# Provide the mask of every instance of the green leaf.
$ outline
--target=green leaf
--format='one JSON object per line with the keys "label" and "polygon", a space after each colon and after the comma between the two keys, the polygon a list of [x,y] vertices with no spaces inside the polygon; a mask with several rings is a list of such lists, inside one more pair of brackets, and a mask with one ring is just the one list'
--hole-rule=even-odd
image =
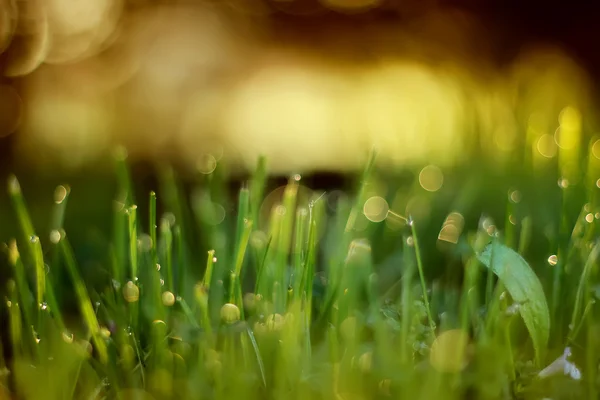
{"label": "green leaf", "polygon": [[520,304],[519,311],[532,339],[537,360],[541,360],[541,353],[546,347],[548,342],[550,326],[550,318],[549,311],[542,285],[535,273],[523,258],[515,251],[495,241],[486,247],[478,256],[479,261],[492,270],[500,279],[515,302]]}

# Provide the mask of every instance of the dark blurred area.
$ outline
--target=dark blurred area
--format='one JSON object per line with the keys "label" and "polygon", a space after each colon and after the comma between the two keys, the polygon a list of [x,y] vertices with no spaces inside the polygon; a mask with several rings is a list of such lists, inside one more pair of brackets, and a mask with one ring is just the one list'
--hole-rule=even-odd
{"label": "dark blurred area", "polygon": [[543,113],[554,123],[562,107],[574,106],[584,113],[594,108],[595,86],[600,78],[600,55],[593,49],[600,32],[596,20],[599,15],[592,2],[578,1],[570,3],[458,0],[269,0],[177,1],[110,0],[82,1],[74,4],[61,0],[0,0],[0,68],[3,72],[0,90],[1,173],[24,166],[36,173],[99,167],[116,144],[126,145],[132,161],[165,160],[186,169],[198,168],[199,158],[206,154],[247,170],[261,153],[269,156],[274,172],[311,171],[342,172],[359,168],[369,145],[378,145],[395,165],[411,165],[434,159],[439,165],[454,165],[465,150],[492,136],[500,120],[507,135],[518,136],[531,112]]}

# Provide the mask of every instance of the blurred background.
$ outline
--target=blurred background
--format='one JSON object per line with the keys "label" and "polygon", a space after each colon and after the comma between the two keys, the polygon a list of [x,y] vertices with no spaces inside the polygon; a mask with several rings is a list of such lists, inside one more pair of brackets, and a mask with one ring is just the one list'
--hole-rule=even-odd
{"label": "blurred background", "polygon": [[[519,168],[522,159],[542,160],[553,188],[568,168],[556,169],[559,149],[571,150],[570,160],[578,160],[578,151],[599,131],[596,109],[600,67],[598,12],[590,1],[555,4],[541,1],[489,0],[0,0],[0,177],[4,182],[9,172],[18,174],[34,220],[44,228],[56,185],[68,183],[74,189],[66,227],[93,237],[109,230],[115,188],[114,155],[116,146],[132,165],[134,183],[144,197],[157,186],[157,165],[172,164],[184,179],[211,173],[217,164],[227,166],[220,172],[232,178],[232,194],[261,154],[267,157],[270,172],[279,177],[301,172],[305,186],[330,190],[347,188],[347,177],[362,167],[372,146],[379,150],[379,163],[390,171],[408,170],[405,182],[417,182],[421,195],[408,198],[408,189],[382,184],[373,194],[401,193],[391,208],[400,213],[427,216],[434,212],[429,193],[439,193],[440,212],[432,229],[438,230],[452,199],[466,196],[461,184],[479,190],[472,218],[478,218],[482,209],[498,208],[503,213],[501,202],[486,201],[485,197],[501,196],[524,179]],[[4,189],[0,195],[1,240],[14,236],[14,216]],[[543,190],[532,202],[552,215],[555,204],[544,200]],[[223,203],[225,213],[233,213],[236,205]],[[272,183],[271,191],[284,181]]]}
{"label": "blurred background", "polygon": [[522,143],[531,124],[538,136],[555,133],[559,112],[569,105],[587,117],[589,131],[597,128],[592,117],[594,87],[600,78],[600,54],[593,50],[600,32],[592,2],[578,1],[556,5],[543,1],[491,0],[289,0],[0,0],[0,138],[2,171],[24,168],[43,174],[106,168],[108,156],[118,144],[126,147],[132,162],[164,160],[188,171],[203,170],[223,159],[233,173],[253,167],[259,154],[267,155],[272,173],[350,171],[360,168],[371,145],[378,147],[384,160],[396,166],[420,165],[432,160],[439,166],[456,165],[474,152],[503,160]]}

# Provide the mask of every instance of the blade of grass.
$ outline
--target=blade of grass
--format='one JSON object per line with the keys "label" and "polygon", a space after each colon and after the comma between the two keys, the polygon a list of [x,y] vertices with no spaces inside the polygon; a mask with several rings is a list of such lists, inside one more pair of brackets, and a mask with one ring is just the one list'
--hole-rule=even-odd
{"label": "blade of grass", "polygon": [[65,233],[62,231],[61,236],[60,245],[67,269],[74,287],[83,319],[92,337],[92,340],[98,354],[101,363],[105,365],[108,361],[108,353],[107,346],[100,333],[100,327],[89,296],[84,282],[79,274],[74,255]]}
{"label": "blade of grass", "polygon": [[137,205],[133,205],[127,209],[128,222],[129,242],[130,266],[130,271],[131,279],[135,280],[138,276],[138,248],[137,239],[138,235],[137,230]]}
{"label": "blade of grass", "polygon": [[[11,281],[16,284],[16,290],[15,297],[19,299],[13,301],[19,304],[26,326],[30,330],[33,326],[33,319],[35,314],[30,297],[31,293],[25,274],[25,269],[20,256],[16,241],[13,240],[8,243],[8,258],[9,262],[13,268],[14,272],[15,281]],[[35,339],[32,335],[26,344],[29,346],[34,344],[33,341]]]}
{"label": "blade of grass", "polygon": [[[46,274],[41,243],[38,236],[35,233],[31,219],[26,207],[19,182],[15,175],[10,175],[8,186],[10,196],[19,221],[20,228],[26,240],[26,246],[28,250],[35,268],[36,284],[36,304],[41,305],[45,300]],[[38,315],[38,327],[40,316],[36,306],[36,315]]]}
{"label": "blade of grass", "polygon": [[151,241],[151,256],[153,265],[156,265],[158,263],[157,250],[157,236],[156,203],[157,199],[155,191],[151,191],[149,195],[149,229]]}
{"label": "blade of grass", "polygon": [[258,221],[260,205],[263,199],[263,195],[266,184],[267,178],[267,168],[266,157],[260,156],[250,184],[250,211],[251,217],[253,221]]}
{"label": "blade of grass", "polygon": [[435,323],[431,313],[431,309],[429,304],[429,300],[427,292],[427,288],[425,280],[424,269],[421,257],[421,251],[414,221],[415,220],[409,219],[409,225],[411,228],[412,235],[419,276],[422,290],[423,300],[426,309],[428,321],[432,334],[435,338]]}
{"label": "blade of grass", "polygon": [[170,222],[165,218],[161,219],[160,229],[162,244],[164,265],[166,269],[166,274],[165,285],[167,289],[172,292],[173,290],[173,269],[172,256],[173,248],[172,250],[173,241],[172,228]]}

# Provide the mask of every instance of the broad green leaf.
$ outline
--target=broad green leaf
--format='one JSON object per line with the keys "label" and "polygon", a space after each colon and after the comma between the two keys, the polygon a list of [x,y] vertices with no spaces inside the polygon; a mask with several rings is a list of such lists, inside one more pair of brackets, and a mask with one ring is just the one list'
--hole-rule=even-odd
{"label": "broad green leaf", "polygon": [[523,258],[516,251],[496,242],[487,246],[478,256],[479,261],[492,270],[500,279],[515,302],[520,304],[520,314],[532,339],[537,360],[541,359],[541,352],[546,348],[549,336],[550,324],[550,318],[549,311],[542,285],[535,273]]}

